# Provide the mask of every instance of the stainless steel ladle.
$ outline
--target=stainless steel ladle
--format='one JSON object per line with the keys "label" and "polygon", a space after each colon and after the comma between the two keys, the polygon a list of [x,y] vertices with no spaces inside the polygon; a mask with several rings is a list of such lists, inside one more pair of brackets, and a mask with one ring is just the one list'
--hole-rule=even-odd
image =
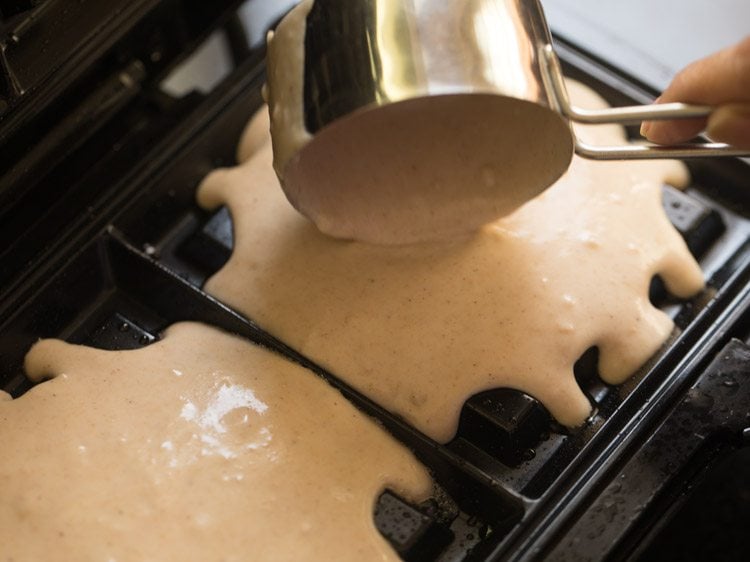
{"label": "stainless steel ladle", "polygon": [[[591,110],[571,106],[540,1],[534,0],[305,0],[269,42],[269,93],[276,169],[289,199],[301,212],[328,224],[331,233],[349,218],[332,213],[324,218],[315,206],[341,207],[344,213],[367,212],[367,205],[356,205],[366,195],[351,187],[356,178],[380,173],[387,160],[420,159],[415,144],[430,144],[426,149],[437,151],[426,173],[471,185],[492,178],[486,189],[506,190],[507,205],[503,203],[494,212],[505,215],[552,184],[568,168],[574,152],[585,158],[603,160],[748,156],[750,152],[722,144],[589,146],[574,136],[570,122],[631,124],[642,121],[708,117],[713,108],[679,103]],[[475,119],[442,128],[436,122],[460,109]],[[431,132],[434,142],[417,141],[408,132],[420,127]],[[498,163],[479,166],[464,165],[465,178],[454,170],[471,160]],[[465,156],[472,138],[476,139],[471,157]],[[391,152],[367,142],[375,138]],[[404,182],[404,205],[408,205],[408,187]],[[296,77],[299,87],[290,88]]]}

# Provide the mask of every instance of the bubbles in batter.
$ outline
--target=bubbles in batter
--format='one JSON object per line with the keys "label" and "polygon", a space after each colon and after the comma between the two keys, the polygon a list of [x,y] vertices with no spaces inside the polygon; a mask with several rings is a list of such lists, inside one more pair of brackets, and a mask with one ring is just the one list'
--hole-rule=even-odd
{"label": "bubbles in batter", "polygon": [[[561,423],[572,427],[585,422],[591,405],[574,380],[573,365],[590,346],[599,346],[599,371],[606,382],[616,384],[625,380],[659,349],[674,328],[670,319],[649,303],[648,290],[652,276],[659,274],[674,295],[689,297],[703,288],[702,272],[661,208],[661,191],[664,181],[679,186],[688,181],[684,165],[670,161],[597,162],[574,158],[569,171],[555,185],[511,215],[486,226],[473,234],[445,241],[389,247],[332,239],[320,233],[286,202],[273,170],[270,142],[261,143],[254,128],[253,152],[241,166],[212,173],[199,188],[198,201],[207,209],[227,204],[234,220],[235,248],[229,263],[208,282],[205,289],[260,323],[263,327],[440,442],[449,440],[455,433],[462,404],[475,393],[498,387],[514,387],[539,399]],[[578,127],[580,139],[595,144],[616,144],[625,140],[622,128],[613,126]],[[594,92],[578,83],[568,84],[575,103],[591,108],[606,105]]]}

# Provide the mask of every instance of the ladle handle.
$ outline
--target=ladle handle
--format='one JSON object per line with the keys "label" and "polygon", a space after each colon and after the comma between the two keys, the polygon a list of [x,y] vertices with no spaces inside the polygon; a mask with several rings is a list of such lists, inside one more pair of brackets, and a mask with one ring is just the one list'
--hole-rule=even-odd
{"label": "ladle handle", "polygon": [[[588,124],[603,124],[607,123],[634,124],[649,120],[663,120],[705,118],[711,114],[713,107],[675,103],[590,110],[575,107],[571,103],[565,84],[558,57],[551,45],[546,45],[540,49],[540,65],[543,80],[557,111],[572,121]],[[715,157],[741,157],[750,156],[750,150],[738,149],[724,143],[698,143],[674,145],[636,144],[628,144],[620,146],[596,146],[584,143],[575,137],[575,152],[585,158],[598,160],[696,158]]]}

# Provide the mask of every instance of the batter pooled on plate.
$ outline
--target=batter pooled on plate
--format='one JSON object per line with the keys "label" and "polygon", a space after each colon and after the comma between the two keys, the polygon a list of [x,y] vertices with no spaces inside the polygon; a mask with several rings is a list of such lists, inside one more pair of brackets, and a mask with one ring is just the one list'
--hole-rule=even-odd
{"label": "batter pooled on plate", "polygon": [[185,323],[171,327],[162,341],[137,351],[102,351],[48,339],[37,344],[26,357],[26,368],[31,377],[56,376],[15,401],[0,401],[0,482],[0,551],[3,560],[26,561],[55,560],[140,561],[144,560],[225,561],[266,560],[399,560],[375,527],[372,514],[377,497],[387,487],[416,501],[431,493],[431,479],[414,457],[327,384],[309,371],[243,340],[199,324]]}
{"label": "batter pooled on plate", "polygon": [[[206,283],[207,290],[260,323],[266,329],[440,442],[449,440],[455,433],[462,404],[475,393],[498,387],[517,388],[539,399],[561,423],[573,427],[586,421],[591,405],[574,380],[573,365],[590,346],[599,346],[599,371],[606,382],[616,384],[625,380],[659,349],[674,328],[670,318],[650,304],[648,293],[651,277],[660,274],[671,294],[688,298],[703,288],[702,272],[662,209],[661,191],[664,181],[680,187],[688,181],[685,166],[671,161],[597,162],[575,158],[563,179],[513,214],[486,226],[473,234],[444,241],[389,247],[333,239],[322,234],[287,203],[273,170],[271,144],[260,139],[257,125],[241,143],[247,160],[236,168],[219,170],[207,177],[197,193],[200,204],[209,209],[227,204],[234,220],[235,248],[229,263]],[[612,125],[576,129],[582,141],[596,144],[616,144],[625,140],[622,128]],[[568,84],[574,102],[586,107],[606,106],[594,92],[578,83]]]}

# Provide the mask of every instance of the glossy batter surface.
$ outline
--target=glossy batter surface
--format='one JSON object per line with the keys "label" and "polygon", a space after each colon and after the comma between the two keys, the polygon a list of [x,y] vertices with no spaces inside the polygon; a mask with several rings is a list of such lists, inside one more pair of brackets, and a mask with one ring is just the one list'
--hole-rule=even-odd
{"label": "glossy batter surface", "polygon": [[[454,436],[462,403],[471,395],[495,387],[513,387],[538,398],[560,422],[571,427],[585,422],[591,405],[574,380],[573,364],[594,344],[600,348],[599,370],[603,379],[612,384],[624,381],[659,349],[674,328],[670,319],[649,303],[648,288],[653,275],[661,275],[672,294],[686,298],[704,287],[701,270],[664,214],[661,202],[662,183],[682,185],[688,180],[685,168],[676,162],[592,162],[575,157],[567,174],[546,192],[510,216],[485,226],[475,234],[446,241],[390,247],[338,240],[323,235],[287,203],[273,171],[271,142],[259,143],[257,126],[252,133],[257,150],[239,167],[212,172],[198,191],[199,202],[208,209],[227,204],[234,220],[235,249],[229,263],[206,284],[207,290],[259,322],[262,326],[440,442]],[[625,133],[617,126],[579,127],[581,140],[602,145],[623,142]],[[571,96],[582,108],[606,105],[589,88],[570,82]]]}
{"label": "glossy batter surface", "polygon": [[318,377],[300,367],[240,339],[199,324],[185,323],[171,327],[162,341],[138,351],[106,352],[49,339],[36,344],[25,359],[30,377],[56,376],[14,401],[0,401],[0,559],[19,561],[270,560],[399,560],[375,528],[372,515],[376,498],[386,486],[417,501],[430,493],[431,482],[423,467],[408,452]]}

